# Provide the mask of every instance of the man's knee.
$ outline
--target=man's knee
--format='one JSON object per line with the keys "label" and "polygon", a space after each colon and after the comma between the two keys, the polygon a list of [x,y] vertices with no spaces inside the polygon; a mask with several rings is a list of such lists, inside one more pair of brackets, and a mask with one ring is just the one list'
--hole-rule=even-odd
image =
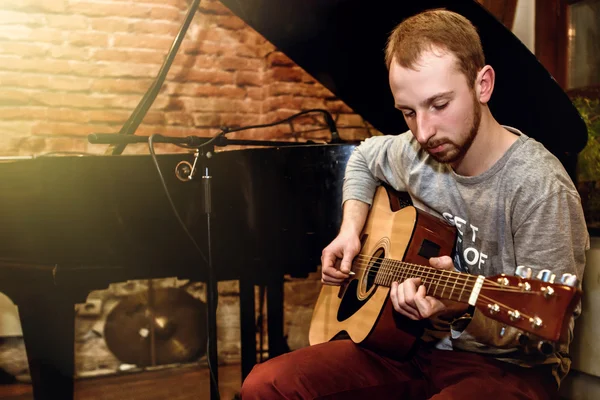
{"label": "man's knee", "polygon": [[259,399],[265,399],[281,397],[283,395],[282,391],[285,384],[284,380],[287,374],[285,370],[285,366],[276,358],[255,366],[250,373],[245,379],[242,386],[241,393],[242,399],[246,400]]}

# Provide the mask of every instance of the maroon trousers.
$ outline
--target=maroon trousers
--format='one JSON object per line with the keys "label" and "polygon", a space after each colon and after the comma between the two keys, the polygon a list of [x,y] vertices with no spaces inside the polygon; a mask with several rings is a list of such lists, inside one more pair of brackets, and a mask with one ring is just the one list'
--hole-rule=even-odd
{"label": "maroon trousers", "polygon": [[524,368],[472,353],[455,351],[446,351],[421,347],[409,361],[399,361],[387,358],[360,347],[348,340],[340,340],[305,348],[277,357],[254,367],[244,382],[241,395],[243,400],[298,399],[412,399],[433,399],[437,400],[458,399],[464,400],[479,399],[489,400],[496,399],[558,399],[556,384],[548,367]]}

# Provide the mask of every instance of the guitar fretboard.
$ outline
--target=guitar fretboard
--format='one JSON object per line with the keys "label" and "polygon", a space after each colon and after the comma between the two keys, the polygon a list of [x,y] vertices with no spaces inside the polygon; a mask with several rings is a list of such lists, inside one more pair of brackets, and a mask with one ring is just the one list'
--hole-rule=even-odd
{"label": "guitar fretboard", "polygon": [[[478,277],[467,274],[452,271],[440,270],[431,267],[412,264],[385,258],[377,261],[378,267],[374,283],[380,285],[390,287],[394,281],[401,282],[409,278],[421,278],[421,283],[425,285],[428,295],[441,299],[448,299],[461,302],[467,302]],[[376,264],[372,268],[377,269]]]}

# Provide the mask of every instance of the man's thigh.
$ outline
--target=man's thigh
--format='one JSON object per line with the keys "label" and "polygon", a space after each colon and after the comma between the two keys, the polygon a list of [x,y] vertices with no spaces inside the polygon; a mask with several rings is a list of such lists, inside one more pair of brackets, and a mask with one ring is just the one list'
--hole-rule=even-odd
{"label": "man's thigh", "polygon": [[399,362],[386,358],[364,349],[347,340],[339,340],[297,350],[283,355],[256,366],[245,380],[242,389],[243,400],[260,399],[337,399],[370,398],[423,399],[427,398],[427,385],[418,369],[410,362]]}
{"label": "man's thigh", "polygon": [[[527,368],[503,362],[476,354],[453,351],[434,350],[424,357],[428,362],[424,372],[438,392],[431,400],[478,399],[492,400],[497,399],[509,400],[514,399],[547,400],[557,398],[557,386],[551,374],[550,369],[545,367]],[[422,354],[416,357],[421,358]]]}

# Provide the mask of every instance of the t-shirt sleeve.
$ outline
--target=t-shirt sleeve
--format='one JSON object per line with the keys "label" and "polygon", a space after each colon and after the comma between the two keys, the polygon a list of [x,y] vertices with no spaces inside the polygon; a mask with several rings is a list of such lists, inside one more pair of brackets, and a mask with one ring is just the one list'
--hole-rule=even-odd
{"label": "t-shirt sleeve", "polygon": [[343,187],[343,202],[352,199],[371,204],[377,186],[383,182],[399,191],[406,191],[405,166],[403,161],[408,155],[406,151],[410,145],[411,134],[408,132],[398,136],[378,136],[367,139],[356,148],[350,157],[346,169]]}

